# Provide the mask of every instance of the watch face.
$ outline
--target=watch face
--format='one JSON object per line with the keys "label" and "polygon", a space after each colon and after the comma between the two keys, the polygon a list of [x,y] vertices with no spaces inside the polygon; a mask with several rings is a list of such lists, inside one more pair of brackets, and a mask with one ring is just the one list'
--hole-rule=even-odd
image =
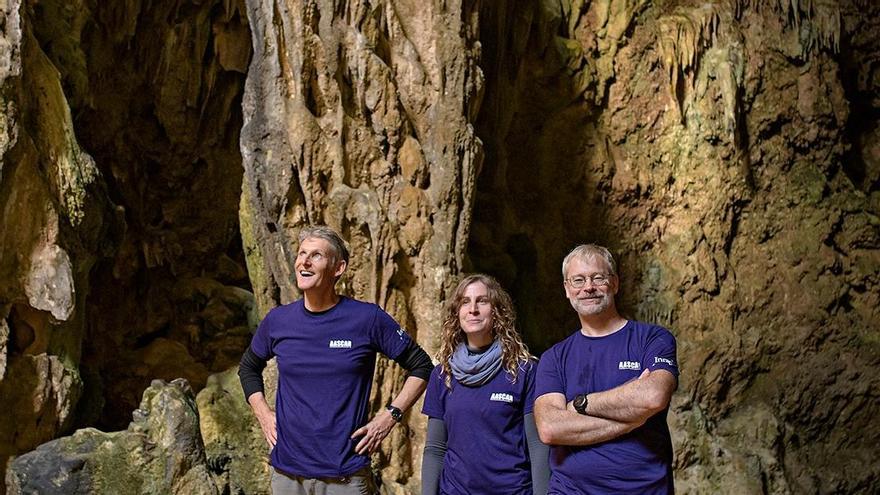
{"label": "watch face", "polygon": [[400,422],[402,419],[403,415],[401,410],[400,409],[393,406],[388,406],[387,408],[389,411],[392,417],[395,421]]}

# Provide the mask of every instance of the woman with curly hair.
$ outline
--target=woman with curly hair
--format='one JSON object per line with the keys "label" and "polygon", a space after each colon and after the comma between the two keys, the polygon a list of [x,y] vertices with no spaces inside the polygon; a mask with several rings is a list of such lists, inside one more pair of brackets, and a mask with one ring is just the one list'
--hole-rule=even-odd
{"label": "woman with curly hair", "polygon": [[437,365],[430,377],[422,413],[430,416],[422,468],[422,495],[467,495],[472,494],[545,495],[549,478],[548,447],[540,442],[532,413],[534,398],[534,379],[537,365],[515,327],[515,314],[510,297],[494,278],[482,273],[464,277],[447,304]]}

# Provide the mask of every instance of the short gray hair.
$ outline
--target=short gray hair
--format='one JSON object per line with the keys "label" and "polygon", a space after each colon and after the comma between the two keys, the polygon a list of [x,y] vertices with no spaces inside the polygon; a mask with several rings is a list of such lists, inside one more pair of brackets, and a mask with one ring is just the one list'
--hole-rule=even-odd
{"label": "short gray hair", "polygon": [[325,225],[305,226],[299,233],[298,240],[300,244],[305,240],[311,238],[315,238],[324,240],[328,242],[331,249],[334,262],[344,261],[348,266],[349,258],[349,252],[345,244],[345,242],[335,230]]}
{"label": "short gray hair", "polygon": [[569,252],[564,259],[562,265],[562,274],[564,279],[567,275],[567,267],[572,259],[577,258],[585,261],[594,258],[601,258],[606,262],[610,269],[610,274],[617,275],[617,271],[616,263],[610,251],[605,247],[594,244],[583,244],[576,247]]}

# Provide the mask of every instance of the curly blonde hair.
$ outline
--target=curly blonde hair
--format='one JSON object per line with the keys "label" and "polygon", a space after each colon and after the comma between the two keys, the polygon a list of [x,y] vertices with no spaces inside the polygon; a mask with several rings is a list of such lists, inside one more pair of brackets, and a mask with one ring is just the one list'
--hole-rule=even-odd
{"label": "curly blonde hair", "polygon": [[442,329],[441,343],[437,358],[441,364],[447,388],[451,388],[451,370],[449,362],[456,348],[467,339],[460,326],[459,313],[467,286],[480,281],[486,286],[492,309],[493,324],[492,331],[493,337],[499,341],[502,351],[502,365],[515,383],[520,369],[535,359],[530,353],[515,326],[516,315],[510,296],[492,276],[479,273],[466,276],[460,281],[451,298],[447,301]]}

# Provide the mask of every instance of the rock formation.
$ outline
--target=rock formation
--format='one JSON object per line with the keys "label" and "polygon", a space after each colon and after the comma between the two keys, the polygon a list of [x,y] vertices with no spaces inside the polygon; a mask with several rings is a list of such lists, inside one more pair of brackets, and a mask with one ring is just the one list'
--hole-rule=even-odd
{"label": "rock formation", "polygon": [[[341,292],[380,304],[421,342],[432,350],[443,297],[460,269],[467,237],[476,171],[481,162],[481,147],[471,124],[482,93],[482,73],[477,65],[476,13],[468,2],[352,2],[342,5],[330,1],[282,3],[249,1],[248,6],[255,46],[243,100],[242,154],[245,173],[240,213],[243,241],[254,291],[262,307],[293,301],[297,294],[291,269],[296,252],[298,228],[309,223],[323,223],[337,228],[350,243],[352,255],[349,270],[340,282]],[[396,429],[383,451],[383,464],[389,456],[394,460],[382,476],[389,482],[409,482],[417,470],[425,421],[416,412],[410,423],[415,429]],[[376,405],[387,403],[404,380],[401,368],[379,365],[374,392]]]}
{"label": "rock formation", "polygon": [[3,35],[0,45],[0,103],[4,109],[0,121],[0,275],[0,395],[5,406],[4,419],[0,424],[0,472],[9,455],[29,450],[49,440],[72,425],[79,397],[84,393],[79,364],[86,319],[82,309],[88,291],[89,271],[112,236],[112,206],[95,162],[79,145],[74,135],[70,110],[55,67],[36,42],[20,1],[10,1],[0,6]]}
{"label": "rock formation", "polygon": [[[109,182],[123,225],[111,255],[97,263],[91,274],[92,290],[87,300],[89,327],[83,346],[83,367],[92,400],[89,410],[83,410],[81,422],[109,429],[123,428],[151,379],[185,377],[199,391],[210,373],[222,371],[235,364],[256,320],[252,296],[239,289],[249,289],[237,227],[237,207],[242,175],[239,148],[241,94],[250,53],[250,35],[242,1],[181,2],[176,0],[136,1],[124,3],[88,1],[75,10],[65,1],[39,2],[34,22],[49,55],[56,60],[70,93],[71,104],[77,113],[76,130],[80,142],[92,155]],[[53,7],[60,13],[75,11],[84,18],[75,24],[80,40],[65,51],[61,27],[50,22]]]}
{"label": "rock formation", "polygon": [[[0,4],[0,356],[0,393],[10,413],[0,427],[0,461],[83,426],[122,429],[152,378],[186,377],[198,394],[201,440],[190,430],[186,462],[173,450],[154,453],[181,467],[168,480],[138,478],[136,491],[187,489],[239,493],[266,493],[265,445],[230,369],[262,313],[298,297],[290,272],[299,228],[313,222],[337,227],[350,242],[354,262],[340,285],[344,293],[381,304],[430,351],[435,350],[441,303],[461,271],[482,270],[497,276],[515,297],[521,329],[537,354],[576,328],[563,293],[558,269],[567,250],[581,241],[605,243],[619,256],[622,282],[621,305],[629,316],[663,323],[677,335],[683,376],[671,412],[678,489],[684,493],[863,493],[880,486],[880,430],[870,421],[880,410],[880,286],[880,77],[880,6],[861,0],[654,0],[427,2],[388,0],[259,2],[252,0],[77,2],[8,0]],[[25,490],[41,456],[55,455],[60,473],[80,463],[105,470],[93,447],[132,448],[141,430],[108,434],[86,429],[15,459],[8,478],[10,490]],[[387,493],[415,492],[425,419],[414,411],[375,457]],[[375,408],[385,402],[402,382],[401,369],[382,360],[376,373]],[[164,396],[157,385],[144,398]],[[70,484],[86,479],[65,473]]]}
{"label": "rock formation", "polygon": [[241,123],[240,100],[251,44],[243,4],[208,1],[197,7],[175,1],[119,3],[51,0],[1,3],[0,82],[3,110],[0,132],[0,362],[0,392],[10,411],[0,427],[0,468],[8,456],[27,451],[77,426],[94,425],[109,429],[123,428],[151,379],[185,377],[199,390],[211,372],[223,371],[235,363],[257,320],[237,230],[237,204],[242,180],[238,140]]}
{"label": "rock formation", "polygon": [[220,493],[208,466],[199,428],[199,416],[193,393],[186,380],[178,379],[169,384],[157,379],[144,393],[143,401],[133,414],[133,420],[126,431],[105,433],[92,428],[81,429],[72,435],[43,444],[35,450],[16,458],[11,464],[7,481],[7,488],[10,494],[38,493],[63,493],[69,495],[83,495],[97,493],[128,493],[216,495]]}
{"label": "rock formation", "polygon": [[[210,464],[217,467],[216,481],[221,493],[269,494],[271,468],[268,462],[269,448],[259,424],[252,420],[252,413],[243,395],[236,368],[227,372],[211,375],[204,389],[198,394],[197,401],[200,417],[200,423],[206,454]],[[271,384],[277,382],[277,368],[273,363],[264,370],[265,384]],[[267,400],[274,405],[275,387],[270,385],[266,389]]]}
{"label": "rock formation", "polygon": [[479,178],[468,254],[474,268],[496,273],[515,293],[528,339],[544,347],[576,329],[559,281],[559,263],[569,247],[584,240],[608,244],[619,256],[622,268],[622,303],[630,316],[666,324],[678,337],[682,376],[672,413],[678,487],[684,492],[773,493],[856,493],[878,486],[880,471],[869,460],[877,454],[878,431],[870,426],[880,388],[878,366],[878,277],[880,237],[877,142],[878,105],[874,55],[880,45],[876,6],[860,2],[609,2],[545,2],[532,8],[487,2],[480,14],[491,30],[482,34],[487,96],[476,129],[486,144],[486,166]]}

